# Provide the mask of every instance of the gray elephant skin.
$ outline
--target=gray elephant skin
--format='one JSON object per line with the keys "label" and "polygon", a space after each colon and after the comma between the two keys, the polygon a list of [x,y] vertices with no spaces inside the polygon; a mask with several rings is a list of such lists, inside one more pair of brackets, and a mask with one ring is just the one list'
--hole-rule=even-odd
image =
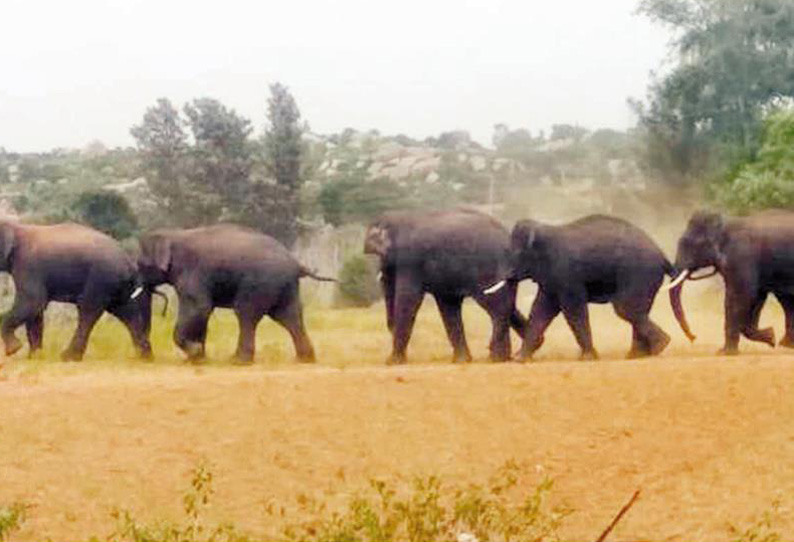
{"label": "gray elephant skin", "polygon": [[[629,358],[660,354],[670,341],[670,336],[649,318],[649,313],[665,275],[676,276],[675,269],[652,239],[640,229],[626,221],[609,216],[592,215],[564,225],[554,226],[530,220],[523,220],[516,224],[511,235],[514,264],[513,276],[520,280],[528,278],[536,282],[539,290],[532,307],[521,353],[522,359],[528,359],[542,345],[545,331],[553,319],[562,312],[580,347],[582,359],[597,359],[589,320],[588,303],[612,303],[617,315],[632,325],[632,342]],[[688,330],[679,318],[682,327],[689,337]],[[681,311],[674,306],[674,311],[678,317]]]}
{"label": "gray elephant skin", "polygon": [[78,310],[78,326],[70,344],[62,354],[63,360],[79,360],[83,357],[91,331],[104,311],[113,314],[127,327],[140,356],[151,357],[147,313],[149,297],[138,294],[140,286],[135,262],[115,240],[100,232],[78,224],[33,225],[2,221],[0,225],[0,270],[8,272],[12,275],[16,290],[13,306],[3,319],[2,334],[6,355],[12,355],[22,348],[22,343],[15,335],[16,328],[26,325],[30,354],[41,348],[43,336],[43,314],[50,301],[74,303]]}
{"label": "gray elephant skin", "polygon": [[170,283],[178,293],[179,308],[174,340],[190,359],[204,358],[208,318],[216,307],[233,309],[239,322],[240,330],[236,358],[242,362],[252,362],[255,350],[255,329],[263,316],[268,315],[288,330],[294,343],[298,359],[307,363],[315,360],[313,347],[305,329],[299,292],[299,279],[307,275],[320,280],[332,280],[317,276],[297,262],[284,246],[270,236],[231,223],[183,230],[175,229],[156,230],[140,237],[139,267],[148,291],[160,284]]}
{"label": "gray elephant skin", "polygon": [[463,299],[470,296],[489,313],[493,326],[490,348],[491,359],[502,361],[511,357],[510,326],[523,336],[526,321],[515,307],[517,283],[511,279],[501,288],[489,295],[483,292],[487,287],[506,275],[510,267],[509,232],[496,220],[479,212],[467,210],[433,212],[394,212],[383,215],[368,227],[363,250],[380,258],[381,283],[384,294],[388,327],[392,334],[392,352],[388,363],[404,363],[417,312],[426,293],[434,295],[449,339],[453,347],[455,362],[472,360],[466,340],[461,313]]}
{"label": "gray elephant skin", "polygon": [[[725,342],[720,354],[736,355],[741,334],[749,340],[775,345],[775,334],[772,328],[758,329],[760,313],[769,294],[773,294],[784,308],[786,324],[785,334],[780,345],[794,348],[794,213],[772,210],[741,218],[727,218],[716,213],[700,211],[692,216],[678,244],[676,266],[687,280],[698,279],[692,275],[698,270],[712,268],[723,277],[725,285]],[[679,296],[685,282],[681,282],[675,290]]]}

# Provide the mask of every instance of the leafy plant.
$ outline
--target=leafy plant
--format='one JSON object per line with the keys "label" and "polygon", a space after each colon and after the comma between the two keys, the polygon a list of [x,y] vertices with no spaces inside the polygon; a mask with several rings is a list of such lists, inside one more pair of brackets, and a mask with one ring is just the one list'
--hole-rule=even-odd
{"label": "leafy plant", "polygon": [[773,525],[780,515],[780,503],[776,500],[772,505],[771,509],[764,512],[758,520],[750,526],[742,530],[730,524],[729,530],[734,537],[733,542],[780,542],[782,539],[781,535],[774,530]]}
{"label": "leafy plant", "polygon": [[10,540],[11,533],[20,529],[26,518],[26,514],[28,506],[21,503],[14,503],[8,506],[0,506],[0,542],[5,542]]}
{"label": "leafy plant", "polygon": [[370,261],[364,255],[354,255],[345,261],[339,275],[338,291],[341,304],[356,307],[365,307],[370,305],[380,297],[381,293],[376,277],[376,273]]}
{"label": "leafy plant", "polygon": [[[248,542],[250,538],[238,532],[234,526],[230,524],[206,525],[204,516],[210,505],[210,499],[213,493],[213,475],[206,465],[201,465],[193,471],[190,490],[183,496],[183,506],[184,518],[181,522],[175,523],[161,521],[150,524],[141,523],[127,510],[115,510],[111,515],[117,522],[116,530],[106,539],[110,542]],[[98,541],[97,537],[91,540]]]}
{"label": "leafy plant", "polygon": [[454,540],[471,540],[501,542],[519,541],[544,542],[559,540],[558,530],[563,520],[571,511],[567,508],[550,506],[548,500],[553,484],[548,478],[527,492],[522,491],[523,470],[514,462],[507,462],[487,485],[445,486],[438,476],[415,478],[407,494],[380,480],[371,480],[369,494],[353,498],[344,512],[327,513],[324,505],[304,497],[300,502],[302,515],[310,518],[284,528],[284,537],[291,542],[438,542]]}

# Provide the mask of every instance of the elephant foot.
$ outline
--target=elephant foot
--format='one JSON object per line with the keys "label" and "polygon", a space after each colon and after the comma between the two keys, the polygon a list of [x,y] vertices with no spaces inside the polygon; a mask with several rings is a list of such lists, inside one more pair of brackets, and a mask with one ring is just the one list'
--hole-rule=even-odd
{"label": "elephant foot", "polygon": [[452,359],[452,363],[456,364],[459,363],[468,363],[472,362],[473,358],[469,352],[458,352],[453,354]]}
{"label": "elephant foot", "polygon": [[39,348],[30,348],[28,352],[27,358],[30,359],[35,359],[39,357],[43,349]]}
{"label": "elephant foot", "polygon": [[407,360],[405,354],[393,354],[388,357],[386,361],[386,365],[399,365],[406,364]]}
{"label": "elephant foot", "polygon": [[766,328],[762,330],[759,330],[758,335],[759,341],[765,343],[774,348],[776,344],[775,339],[775,334],[773,328]]}
{"label": "elephant foot", "polygon": [[12,337],[5,341],[5,352],[6,356],[11,356],[18,352],[23,346],[21,341],[15,337]]}
{"label": "elephant foot", "polygon": [[652,342],[649,354],[654,356],[658,355],[663,351],[664,351],[671,341],[670,336],[665,333],[659,336],[656,340]]}
{"label": "elephant foot", "polygon": [[717,355],[722,356],[735,356],[739,354],[738,347],[732,346],[726,346],[717,351]]}
{"label": "elephant foot", "polygon": [[581,353],[579,359],[581,361],[594,361],[599,359],[599,357],[596,350],[589,350],[591,351],[586,351]]}
{"label": "elephant foot", "polygon": [[154,358],[152,350],[150,346],[146,347],[140,348],[138,350],[138,358],[144,361],[153,361]]}
{"label": "elephant foot", "polygon": [[626,359],[631,360],[644,358],[652,356],[648,350],[642,349],[636,349],[632,348],[627,354]]}
{"label": "elephant foot", "polygon": [[787,335],[783,337],[779,343],[780,346],[788,348],[794,348],[794,337]]}
{"label": "elephant foot", "polygon": [[309,351],[297,354],[297,362],[307,364],[312,364],[316,362],[316,358],[315,354],[313,350],[309,350]]}
{"label": "elephant foot", "polygon": [[83,360],[83,353],[71,349],[67,349],[61,353],[61,360],[66,362],[73,361],[75,362]]}
{"label": "elephant foot", "polygon": [[204,345],[198,342],[186,342],[182,348],[187,356],[189,361],[193,362],[202,361],[205,357],[205,350]]}

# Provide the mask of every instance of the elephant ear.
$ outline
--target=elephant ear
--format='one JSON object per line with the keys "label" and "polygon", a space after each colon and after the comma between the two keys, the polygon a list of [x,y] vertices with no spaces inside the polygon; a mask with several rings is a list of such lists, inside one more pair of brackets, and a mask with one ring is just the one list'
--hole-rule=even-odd
{"label": "elephant ear", "polygon": [[153,239],[152,246],[152,256],[155,266],[163,272],[167,272],[171,262],[171,241],[167,238],[162,236],[158,236]]}
{"label": "elephant ear", "polygon": [[0,238],[2,242],[2,263],[4,267],[8,267],[10,257],[15,245],[16,235],[13,227],[7,224],[3,224],[0,228]]}
{"label": "elephant ear", "polygon": [[538,238],[538,224],[531,220],[525,220],[518,223],[514,229],[511,242],[513,248],[519,251],[528,251],[533,249]]}

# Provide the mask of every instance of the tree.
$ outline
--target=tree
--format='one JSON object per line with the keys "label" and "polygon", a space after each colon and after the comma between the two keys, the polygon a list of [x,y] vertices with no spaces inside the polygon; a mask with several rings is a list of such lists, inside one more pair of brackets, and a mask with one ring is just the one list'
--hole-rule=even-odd
{"label": "tree", "polygon": [[762,135],[762,143],[756,160],[744,165],[737,170],[732,180],[716,188],[717,201],[735,213],[743,213],[768,208],[794,208],[794,110],[782,110],[769,115],[765,120]]}
{"label": "tree", "polygon": [[127,200],[123,195],[107,190],[95,190],[81,193],[76,200],[74,207],[74,212],[78,221],[82,222],[119,240],[125,239],[133,235],[139,226]]}
{"label": "tree", "polygon": [[288,88],[280,83],[275,83],[270,86],[271,95],[268,101],[268,111],[267,115],[268,125],[264,138],[266,161],[277,184],[287,187],[293,192],[297,192],[301,183],[300,172],[302,148],[302,136],[305,128],[300,121],[301,116],[296,103]]}
{"label": "tree", "polygon": [[186,181],[184,169],[187,147],[187,136],[184,130],[184,122],[176,108],[165,98],[160,98],[154,107],[147,108],[141,124],[133,126],[130,131],[136,142],[142,157],[142,169],[152,193],[157,197],[166,214],[175,223],[181,225],[185,223],[181,212],[185,196],[184,185]]}
{"label": "tree", "polygon": [[250,176],[253,163],[252,145],[248,139],[252,129],[250,121],[241,117],[233,110],[227,108],[217,100],[210,98],[202,98],[185,105],[184,112],[195,144],[189,149],[188,173],[190,185],[204,194],[204,198],[194,199],[194,212],[192,218],[195,223],[212,223],[221,218],[234,220],[249,194]]}
{"label": "tree", "polygon": [[742,160],[752,159],[759,146],[762,120],[765,111],[794,98],[794,4],[789,0],[642,0],[639,12],[673,29],[676,35],[670,47],[677,64],[670,72],[652,83],[646,103],[632,102],[647,136],[647,162],[669,178],[686,178],[711,171],[728,170]]}

